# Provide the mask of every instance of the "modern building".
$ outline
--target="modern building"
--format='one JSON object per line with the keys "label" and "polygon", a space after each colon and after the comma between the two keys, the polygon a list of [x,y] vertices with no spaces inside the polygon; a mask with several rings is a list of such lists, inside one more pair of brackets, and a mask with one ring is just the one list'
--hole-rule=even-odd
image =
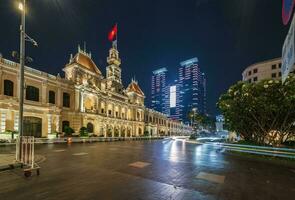
{"label": "modern building", "polygon": [[178,107],[179,97],[179,91],[180,93],[178,82],[177,84],[177,80],[173,83],[169,85],[168,84],[169,98],[169,117],[172,119],[176,120],[178,119],[177,112],[176,112]]}
{"label": "modern building", "polygon": [[[281,58],[277,58],[269,60],[268,60],[253,64],[249,66],[243,71],[242,75],[243,81],[247,81],[250,83],[255,83],[255,82],[267,79],[273,79],[277,80],[281,79]],[[294,66],[292,72],[293,72],[295,68]]]}
{"label": "modern building", "polygon": [[206,81],[205,74],[201,72],[200,68],[198,64],[198,58],[193,58],[188,60],[187,60],[180,63],[180,67],[178,69],[178,79],[179,95],[177,104],[176,113],[177,118],[185,123],[189,123],[188,114],[192,109],[196,109],[199,113],[206,114]]}
{"label": "modern building", "polygon": [[[107,58],[106,77],[104,77],[100,69],[93,61],[91,54],[79,48],[75,56],[71,55],[69,61],[64,67],[65,77],[55,76],[29,67],[25,67],[25,89],[24,112],[24,135],[32,135],[36,137],[45,137],[59,133],[64,132],[66,127],[71,127],[77,135],[81,127],[87,127],[88,131],[98,136],[107,137],[131,137],[143,135],[145,130],[150,129],[150,123],[156,128],[158,124],[151,122],[145,122],[145,116],[150,115],[155,115],[148,111],[144,105],[145,96],[138,83],[133,79],[126,89],[123,85],[121,78],[121,62],[117,48],[114,44],[109,51],[109,55]],[[18,131],[19,91],[19,64],[0,57],[0,133],[9,131]],[[156,114],[162,115],[162,119],[166,122],[161,129],[154,129],[153,136],[162,133],[166,135],[174,133],[169,125],[181,126],[180,122],[172,122],[164,114]],[[182,126],[185,128],[179,130],[189,130],[189,126]]]}
{"label": "modern building", "polygon": [[169,88],[166,86],[168,86],[167,81],[168,72],[166,68],[160,68],[158,69],[153,71],[152,79],[151,81],[152,85],[151,92],[151,108],[159,112],[161,112],[167,115],[169,115]]}

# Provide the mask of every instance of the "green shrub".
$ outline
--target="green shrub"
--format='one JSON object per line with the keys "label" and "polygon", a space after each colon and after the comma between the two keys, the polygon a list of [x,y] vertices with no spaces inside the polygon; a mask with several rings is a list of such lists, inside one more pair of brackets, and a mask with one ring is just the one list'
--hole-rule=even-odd
{"label": "green shrub", "polygon": [[67,136],[68,137],[73,135],[71,134],[75,132],[74,131],[71,127],[67,126],[65,126],[64,130],[65,136]]}
{"label": "green shrub", "polygon": [[89,134],[87,128],[86,127],[82,127],[81,126],[80,130],[79,134],[80,132],[80,137],[88,137]]}
{"label": "green shrub", "polygon": [[144,132],[144,136],[150,136],[149,132],[147,130],[145,131]]}

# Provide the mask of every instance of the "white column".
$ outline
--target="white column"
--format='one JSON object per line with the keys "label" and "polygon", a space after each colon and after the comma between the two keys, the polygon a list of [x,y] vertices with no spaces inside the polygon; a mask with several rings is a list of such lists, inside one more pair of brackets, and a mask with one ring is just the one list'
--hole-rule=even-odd
{"label": "white column", "polygon": [[[57,105],[58,107],[62,107],[63,105],[63,98],[62,93],[60,88],[58,88],[57,93]],[[61,87],[59,84],[58,87]]]}
{"label": "white column", "polygon": [[56,117],[56,130],[54,131],[59,132],[60,132],[60,117],[58,114]]}
{"label": "white column", "polygon": [[19,113],[18,112],[14,112],[14,131],[18,131],[19,125]]}
{"label": "white column", "polygon": [[49,114],[47,116],[48,120],[47,118],[48,130],[48,134],[52,133],[52,116],[53,115]]}
{"label": "white column", "polygon": [[41,100],[42,104],[46,104],[47,100],[47,86],[46,82],[42,82],[41,93]]}
{"label": "white column", "polygon": [[83,112],[84,112],[84,96],[83,92],[80,92],[80,111]]}
{"label": "white column", "polygon": [[1,110],[1,129],[0,127],[1,131],[1,132],[5,132],[6,128],[6,119],[7,115],[6,110]]}

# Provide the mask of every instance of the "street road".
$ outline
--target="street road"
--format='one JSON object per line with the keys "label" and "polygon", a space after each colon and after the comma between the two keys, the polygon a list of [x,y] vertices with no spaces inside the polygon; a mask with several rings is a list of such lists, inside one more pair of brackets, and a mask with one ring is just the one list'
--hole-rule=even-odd
{"label": "street road", "polygon": [[[237,156],[228,155],[215,146],[186,143],[184,140],[168,140],[146,141],[108,142],[81,144],[46,144],[36,146],[36,153],[45,157],[40,164],[41,168],[41,175],[25,178],[20,168],[10,171],[0,172],[0,200],[11,200],[56,199],[60,200],[69,199],[121,199],[166,199],[198,199],[222,199],[226,200],[245,199],[269,200],[276,199],[282,200],[287,199],[294,199],[295,193],[295,168],[260,161],[256,161]],[[8,153],[14,150],[13,146],[0,147],[0,153]]]}

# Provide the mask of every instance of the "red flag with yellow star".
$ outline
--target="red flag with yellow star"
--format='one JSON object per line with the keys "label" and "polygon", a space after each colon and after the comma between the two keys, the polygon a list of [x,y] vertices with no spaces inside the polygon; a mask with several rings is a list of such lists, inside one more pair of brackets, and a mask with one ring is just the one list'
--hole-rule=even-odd
{"label": "red flag with yellow star", "polygon": [[112,42],[117,35],[118,27],[117,29],[117,25],[116,23],[110,32],[109,31],[108,37],[109,41],[111,41]]}

